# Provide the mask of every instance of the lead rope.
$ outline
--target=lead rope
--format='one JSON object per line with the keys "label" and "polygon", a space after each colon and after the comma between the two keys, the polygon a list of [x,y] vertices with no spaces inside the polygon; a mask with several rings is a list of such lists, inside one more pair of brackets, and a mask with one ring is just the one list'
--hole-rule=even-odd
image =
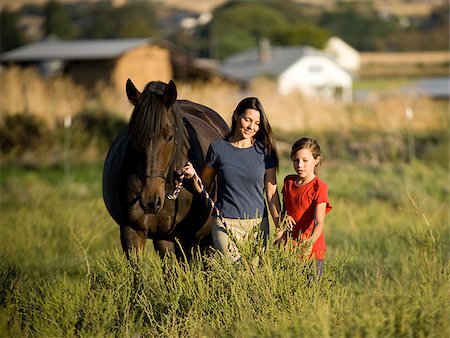
{"label": "lead rope", "polygon": [[170,200],[175,200],[178,196],[180,192],[183,182],[183,180],[185,176],[184,172],[182,175],[181,173],[179,180],[176,185],[173,193],[171,194],[166,194],[166,197]]}
{"label": "lead rope", "polygon": [[[224,226],[227,231],[227,226],[225,221],[221,215],[219,210],[212,199],[209,194],[206,190],[199,176],[195,173],[194,177],[192,178],[195,178],[198,184],[202,189],[201,193],[203,194],[208,201],[213,210],[215,214],[220,220]],[[185,176],[184,172],[183,174],[181,174],[178,182],[174,190],[173,194],[170,194],[166,195],[169,200],[175,200],[178,196],[180,192],[183,182]]]}
{"label": "lead rope", "polygon": [[[204,195],[214,212],[224,226],[224,230],[228,235],[229,239],[238,247],[238,241],[236,237],[231,230],[230,232],[224,219],[221,215],[219,210],[207,191],[206,190],[199,176],[195,172],[194,177],[198,184],[202,189],[201,193]],[[185,177],[185,173],[181,174],[179,179],[174,190],[173,194],[166,195],[169,200],[174,200],[178,197]],[[243,258],[241,256],[238,261],[239,261]]]}

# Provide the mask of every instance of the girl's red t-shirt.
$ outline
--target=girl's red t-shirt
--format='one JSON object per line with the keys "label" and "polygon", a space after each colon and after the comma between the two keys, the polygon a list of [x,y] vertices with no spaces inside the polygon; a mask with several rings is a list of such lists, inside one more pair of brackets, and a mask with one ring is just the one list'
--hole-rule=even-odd
{"label": "girl's red t-shirt", "polygon": [[[289,175],[285,177],[282,191],[283,197],[284,208],[291,217],[297,222],[292,232],[292,238],[295,240],[299,239],[304,240],[310,237],[314,229],[315,207],[321,203],[326,203],[326,215],[332,208],[328,198],[328,185],[316,177],[312,181],[305,185],[300,187],[296,184],[297,175]],[[324,259],[324,255],[326,248],[325,243],[324,234],[322,233],[312,247],[312,254],[317,259]]]}

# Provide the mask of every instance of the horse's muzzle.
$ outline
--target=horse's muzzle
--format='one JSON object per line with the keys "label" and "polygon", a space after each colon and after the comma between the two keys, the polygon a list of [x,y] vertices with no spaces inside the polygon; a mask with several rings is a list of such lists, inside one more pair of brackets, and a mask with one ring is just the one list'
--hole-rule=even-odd
{"label": "horse's muzzle", "polygon": [[164,200],[159,197],[155,197],[154,199],[145,202],[140,199],[139,202],[140,205],[145,214],[156,214],[162,208]]}

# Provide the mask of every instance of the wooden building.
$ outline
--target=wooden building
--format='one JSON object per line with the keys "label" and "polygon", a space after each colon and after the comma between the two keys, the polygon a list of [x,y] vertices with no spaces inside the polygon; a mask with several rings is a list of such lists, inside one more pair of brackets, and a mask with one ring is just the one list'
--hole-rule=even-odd
{"label": "wooden building", "polygon": [[1,61],[3,65],[13,64],[23,66],[34,66],[38,68],[43,76],[51,76],[57,74],[64,74],[69,76],[77,83],[88,89],[93,89],[99,84],[111,85],[118,90],[123,90],[127,79],[131,78],[138,88],[142,88],[148,81],[159,80],[167,82],[171,79],[186,81],[202,79],[206,81],[219,74],[209,67],[203,67],[198,63],[180,50],[167,42],[147,38],[143,39],[80,40],[64,41],[56,40],[49,40],[37,42],[15,49],[1,55]]}

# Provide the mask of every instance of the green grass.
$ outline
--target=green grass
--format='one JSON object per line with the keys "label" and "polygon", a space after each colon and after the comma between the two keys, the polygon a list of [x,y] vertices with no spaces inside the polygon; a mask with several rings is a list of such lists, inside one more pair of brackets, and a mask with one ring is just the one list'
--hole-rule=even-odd
{"label": "green grass", "polygon": [[[130,265],[121,252],[118,227],[108,215],[101,196],[101,165],[72,165],[70,176],[65,174],[63,166],[33,168],[10,165],[1,167],[0,226],[0,337],[11,337],[300,337],[446,337],[450,335],[449,313],[449,185],[448,168],[428,163],[386,165],[374,167],[348,163],[326,163],[322,169],[321,178],[329,184],[333,210],[326,217],[325,232],[328,250],[325,273],[320,283],[315,283],[309,264],[299,261],[297,252],[270,246],[261,254],[258,268],[252,268],[253,253],[260,248],[259,243],[248,243],[243,250],[245,260],[241,266],[233,266],[219,257],[203,258],[189,264],[176,262],[171,258],[160,260],[149,245],[144,257],[135,258]],[[283,166],[279,172],[279,184],[291,169]]]}
{"label": "green grass", "polygon": [[415,78],[403,78],[390,78],[389,79],[385,78],[365,79],[359,79],[354,82],[354,90],[379,90],[398,89],[404,87],[411,86],[414,82]]}

